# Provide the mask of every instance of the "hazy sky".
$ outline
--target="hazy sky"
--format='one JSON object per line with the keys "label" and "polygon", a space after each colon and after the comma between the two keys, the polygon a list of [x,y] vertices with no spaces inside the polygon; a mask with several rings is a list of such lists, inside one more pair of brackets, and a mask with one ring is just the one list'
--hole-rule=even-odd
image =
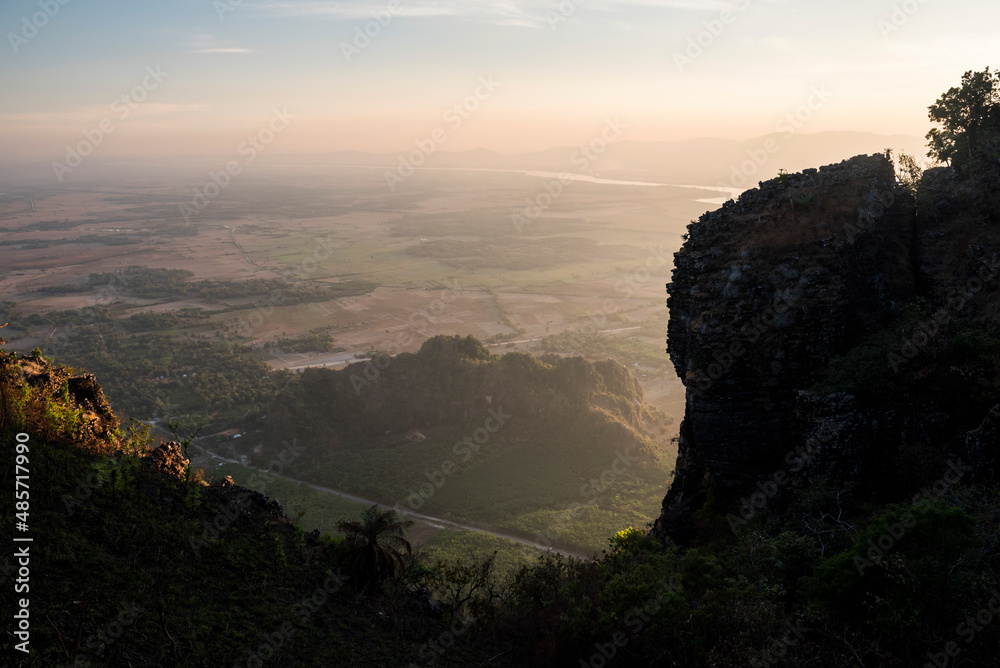
{"label": "hazy sky", "polygon": [[590,141],[612,116],[627,125],[624,139],[671,140],[709,136],[744,139],[774,131],[780,119],[811,100],[814,107],[798,131],[852,130],[923,135],[929,127],[925,108],[968,70],[1000,65],[1000,4],[994,0],[837,0],[578,0],[477,1],[419,0],[338,1],[256,0],[4,0],[0,6],[0,158],[59,159],[89,131],[99,155],[233,154],[240,142],[269,125],[276,108],[294,116],[266,149],[276,154],[340,150],[401,151],[438,130],[442,150],[490,149],[515,153]]}

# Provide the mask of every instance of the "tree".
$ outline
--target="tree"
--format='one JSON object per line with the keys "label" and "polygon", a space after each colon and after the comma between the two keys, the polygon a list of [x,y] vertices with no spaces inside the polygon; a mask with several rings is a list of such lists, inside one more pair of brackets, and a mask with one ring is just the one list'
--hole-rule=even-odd
{"label": "tree", "polygon": [[941,96],[929,109],[929,118],[942,127],[932,129],[926,136],[929,142],[929,155],[936,160],[949,163],[960,171],[984,157],[993,163],[998,156],[997,150],[1000,137],[1000,73],[993,73],[988,66],[983,72],[965,72],[961,86],[952,88]]}
{"label": "tree", "polygon": [[919,184],[923,174],[923,169],[917,161],[915,157],[901,151],[897,157],[891,149],[886,149],[884,154],[889,161],[893,162],[897,178],[897,182],[913,195],[916,196]]}
{"label": "tree", "polygon": [[901,152],[898,159],[899,164],[897,168],[897,172],[899,181],[911,194],[916,195],[918,186],[922,177],[923,170],[914,156]]}
{"label": "tree", "polygon": [[510,592],[511,580],[501,578],[497,571],[497,551],[488,554],[469,550],[466,558],[456,558],[447,562],[438,561],[434,570],[435,579],[433,588],[443,592],[443,601],[453,613],[466,612],[466,607],[477,605],[481,607],[504,599]]}
{"label": "tree", "polygon": [[405,531],[413,524],[413,520],[401,520],[394,509],[380,510],[376,504],[364,512],[360,521],[346,520],[339,520],[336,527],[346,535],[348,554],[348,566],[354,576],[364,582],[380,583],[395,575],[405,564],[405,555],[409,556],[412,552],[410,543],[404,537]]}

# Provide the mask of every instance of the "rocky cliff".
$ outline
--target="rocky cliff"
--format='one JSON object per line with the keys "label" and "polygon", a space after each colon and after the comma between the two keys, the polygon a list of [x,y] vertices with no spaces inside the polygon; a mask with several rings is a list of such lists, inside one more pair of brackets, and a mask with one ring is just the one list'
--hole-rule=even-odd
{"label": "rocky cliff", "polygon": [[[686,411],[680,434],[678,473],[655,529],[661,537],[683,541],[691,537],[691,515],[711,496],[732,504],[764,482],[789,472],[788,489],[823,478],[852,483],[873,494],[903,491],[940,472],[949,456],[975,459],[979,472],[991,475],[996,444],[997,394],[993,349],[998,299],[995,280],[1000,262],[997,225],[947,168],[925,173],[918,198],[897,182],[890,158],[878,154],[768,181],[689,226],[689,237],[677,255],[669,295],[668,353],[687,389]],[[964,391],[976,396],[953,407]],[[949,387],[957,392],[949,398],[937,396]]]}

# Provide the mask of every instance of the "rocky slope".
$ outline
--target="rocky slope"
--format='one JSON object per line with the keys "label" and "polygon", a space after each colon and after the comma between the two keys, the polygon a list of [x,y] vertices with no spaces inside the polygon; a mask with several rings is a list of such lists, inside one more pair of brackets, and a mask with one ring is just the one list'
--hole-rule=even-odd
{"label": "rocky slope", "polygon": [[[19,577],[18,599],[27,602],[27,631],[16,637],[17,621],[7,626],[1,646],[9,666],[225,666],[406,665],[430,637],[441,635],[446,623],[404,587],[391,603],[377,596],[362,596],[348,573],[341,570],[341,543],[304,530],[285,516],[281,504],[260,492],[235,485],[228,476],[209,486],[189,466],[180,443],[153,444],[140,430],[122,429],[94,376],[61,366],[39,355],[21,356],[0,351],[0,439],[11,454],[0,459],[0,477],[11,482],[27,470],[30,497],[17,509],[27,517],[29,543],[19,543],[0,559],[0,581],[12,590]],[[498,652],[464,640],[437,665],[475,665]],[[14,519],[14,495],[1,504],[5,517]],[[15,461],[13,443],[21,444]]]}
{"label": "rocky slope", "polygon": [[[691,537],[691,514],[716,492],[731,503],[780,473],[793,473],[771,496],[821,477],[858,484],[870,494],[903,492],[942,472],[947,458],[963,456],[976,463],[976,473],[992,475],[998,409],[994,360],[983,352],[993,346],[1000,258],[997,229],[969,191],[945,168],[926,173],[918,202],[909,190],[897,184],[892,163],[886,156],[859,156],[845,162],[768,181],[692,224],[685,244],[677,254],[669,296],[668,353],[687,389],[686,415],[681,428],[678,473],[655,529],[659,536],[684,542]],[[956,336],[972,340],[970,354],[956,353]],[[964,392],[971,393],[963,411],[950,406]],[[955,396],[942,398],[936,390],[955,387]]]}

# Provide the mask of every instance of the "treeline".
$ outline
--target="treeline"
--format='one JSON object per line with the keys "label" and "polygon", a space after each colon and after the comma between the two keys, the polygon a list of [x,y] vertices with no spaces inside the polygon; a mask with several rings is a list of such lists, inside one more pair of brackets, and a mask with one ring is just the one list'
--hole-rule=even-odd
{"label": "treeline", "polygon": [[189,308],[166,312],[155,312],[149,311],[132,315],[125,318],[115,318],[111,309],[106,306],[97,306],[85,307],[77,310],[53,311],[46,314],[34,313],[24,316],[16,315],[13,309],[16,305],[12,302],[5,302],[6,308],[0,305],[0,319],[14,323],[20,328],[33,327],[68,327],[70,336],[74,335],[78,328],[101,324],[106,325],[113,324],[116,328],[131,333],[189,328],[209,324],[209,314],[201,309]]}
{"label": "treeline", "polygon": [[352,451],[407,442],[405,435],[413,425],[459,437],[481,427],[497,405],[519,416],[507,433],[521,432],[534,438],[553,437],[562,442],[581,441],[632,446],[645,453],[652,445],[636,431],[647,416],[640,385],[622,365],[611,362],[590,363],[580,358],[534,357],[525,353],[491,354],[475,337],[437,336],[425,342],[417,353],[403,353],[392,358],[380,353],[367,362],[358,362],[340,370],[304,369],[270,409],[267,431],[273,437],[264,450],[292,436],[307,446],[315,446],[317,455],[328,456],[333,450]]}
{"label": "treeline", "polygon": [[279,338],[274,343],[268,342],[264,344],[264,348],[269,351],[275,349],[288,353],[323,352],[342,352],[347,349],[335,345],[335,341],[332,335],[327,331],[312,331],[302,337],[294,338]]}
{"label": "treeline", "polygon": [[659,371],[666,371],[670,366],[670,360],[663,352],[663,347],[636,339],[612,334],[602,334],[592,331],[569,331],[546,337],[542,340],[542,348],[547,352],[579,355],[592,360],[614,359],[629,367],[638,365]]}
{"label": "treeline", "polygon": [[[10,239],[0,240],[0,246],[20,246],[24,249],[38,249],[57,245],[99,243],[114,246],[139,244],[142,240],[135,236],[115,235],[100,235],[92,234],[73,238],[55,239]],[[151,236],[148,232],[139,234],[143,236]]]}
{"label": "treeline", "polygon": [[157,334],[131,336],[106,324],[79,329],[73,337],[46,349],[57,354],[60,360],[96,374],[115,410],[139,419],[185,416],[188,423],[206,425],[225,424],[271,402],[286,379],[284,372],[273,372],[244,346],[186,336],[179,339]]}
{"label": "treeline", "polygon": [[188,280],[195,274],[188,270],[133,266],[121,272],[90,273],[86,284],[78,286],[51,286],[38,289],[42,293],[109,291],[147,299],[203,298],[210,301],[247,298],[266,296],[283,305],[333,300],[341,297],[368,294],[380,284],[370,281],[346,281],[338,283],[290,282],[280,279],[249,279],[242,281]]}

